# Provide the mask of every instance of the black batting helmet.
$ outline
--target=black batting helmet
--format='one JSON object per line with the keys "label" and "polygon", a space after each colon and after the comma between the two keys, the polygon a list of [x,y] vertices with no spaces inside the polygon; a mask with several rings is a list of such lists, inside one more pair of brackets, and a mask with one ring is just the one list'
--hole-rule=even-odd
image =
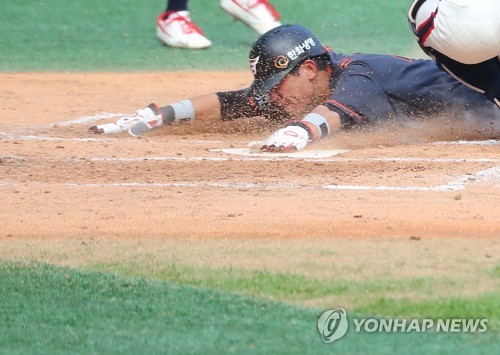
{"label": "black batting helmet", "polygon": [[254,76],[254,80],[251,87],[250,94],[256,96],[265,96],[273,88],[299,63],[305,59],[321,55],[327,52],[315,35],[309,30],[299,25],[282,25],[267,32],[258,39],[252,47],[249,57],[251,69]]}

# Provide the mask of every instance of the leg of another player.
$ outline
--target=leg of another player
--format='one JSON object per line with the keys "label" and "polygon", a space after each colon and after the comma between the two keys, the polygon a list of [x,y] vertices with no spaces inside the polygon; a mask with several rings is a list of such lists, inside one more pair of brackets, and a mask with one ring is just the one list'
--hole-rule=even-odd
{"label": "leg of another player", "polygon": [[188,0],[168,0],[166,10],[157,19],[156,34],[160,41],[168,46],[193,49],[200,49],[209,47],[212,43],[205,36],[203,32],[191,19],[190,13],[188,10]]}
{"label": "leg of another player", "polygon": [[171,12],[188,11],[188,4],[187,6],[188,0],[168,0],[167,3],[166,12]]}

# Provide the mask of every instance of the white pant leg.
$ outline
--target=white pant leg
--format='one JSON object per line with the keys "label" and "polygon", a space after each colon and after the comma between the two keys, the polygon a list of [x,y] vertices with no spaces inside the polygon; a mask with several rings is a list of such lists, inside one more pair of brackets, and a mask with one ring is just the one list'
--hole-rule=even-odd
{"label": "white pant leg", "polygon": [[434,21],[434,27],[424,44],[459,62],[466,64],[476,64],[500,55],[500,0],[429,0],[420,7],[416,17],[416,24],[417,28],[428,19],[438,4],[438,13]]}

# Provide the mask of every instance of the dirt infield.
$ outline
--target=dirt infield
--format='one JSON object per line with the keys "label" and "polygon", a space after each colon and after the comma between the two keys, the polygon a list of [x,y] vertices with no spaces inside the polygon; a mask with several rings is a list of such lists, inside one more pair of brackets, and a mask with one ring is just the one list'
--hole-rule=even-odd
{"label": "dirt infield", "polygon": [[[441,253],[448,254],[451,239],[454,251],[471,262],[481,263],[478,254],[492,267],[498,262],[500,227],[499,197],[500,187],[500,144],[489,135],[479,141],[460,142],[464,138],[470,138],[470,133],[456,130],[452,132],[426,125],[406,131],[346,133],[311,146],[310,150],[349,150],[344,153],[323,158],[270,157],[238,155],[219,151],[226,148],[245,148],[250,141],[263,139],[273,127],[251,131],[257,125],[252,120],[213,127],[188,128],[176,127],[159,131],[137,140],[126,135],[92,136],[85,131],[95,121],[113,121],[113,114],[131,112],[152,102],[163,104],[186,97],[221,89],[243,87],[251,81],[247,73],[152,73],[36,74],[0,74],[0,94],[2,105],[0,115],[0,190],[2,194],[0,239],[4,246],[11,246],[8,257],[35,254],[18,246],[28,242],[47,243],[51,240],[137,240],[148,241],[222,238],[243,241],[275,238],[282,248],[291,248],[287,241],[294,237],[294,246],[337,238],[339,242],[354,238],[358,254],[363,248],[362,239],[373,249],[375,240],[385,241],[378,251],[391,250],[386,241],[395,239],[404,242],[397,253],[410,255],[414,243],[434,240],[430,243],[443,243]],[[58,241],[53,247],[65,249]]]}

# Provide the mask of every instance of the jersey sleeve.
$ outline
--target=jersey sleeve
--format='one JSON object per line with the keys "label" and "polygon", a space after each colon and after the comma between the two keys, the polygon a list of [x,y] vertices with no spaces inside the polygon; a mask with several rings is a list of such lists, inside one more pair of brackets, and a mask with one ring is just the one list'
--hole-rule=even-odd
{"label": "jersey sleeve", "polygon": [[260,116],[275,121],[284,121],[290,119],[290,116],[283,110],[275,104],[266,100],[256,100],[249,96],[249,88],[240,90],[221,92],[216,93],[219,99],[221,110],[221,117],[223,121],[229,121],[241,118],[247,118]]}

